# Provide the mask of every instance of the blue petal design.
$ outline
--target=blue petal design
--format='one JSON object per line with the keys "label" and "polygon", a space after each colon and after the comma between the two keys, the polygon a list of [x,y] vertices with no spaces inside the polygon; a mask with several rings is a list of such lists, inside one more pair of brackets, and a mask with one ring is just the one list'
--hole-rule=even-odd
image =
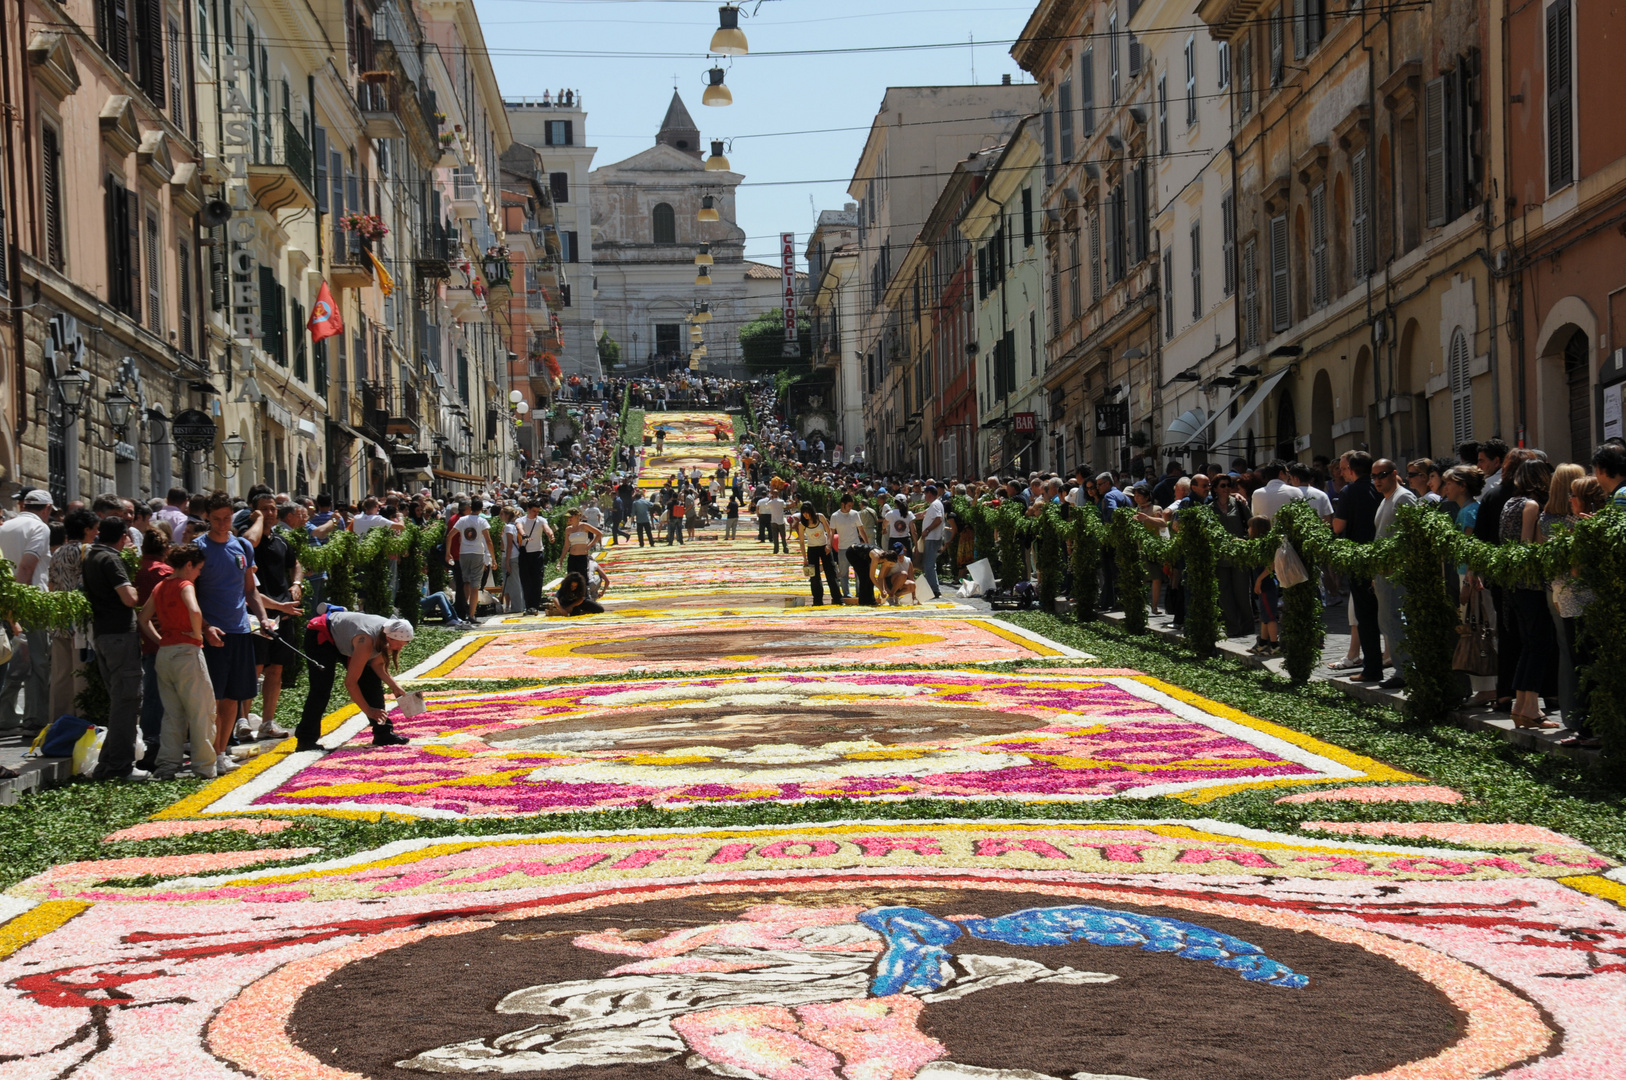
{"label": "blue petal design", "polygon": [[888,944],[871,985],[871,995],[880,997],[903,992],[923,992],[940,988],[948,979],[945,969],[949,963],[949,953],[942,947],[962,936],[958,925],[912,907],[883,907],[860,913],[857,917],[861,923],[882,935]]}

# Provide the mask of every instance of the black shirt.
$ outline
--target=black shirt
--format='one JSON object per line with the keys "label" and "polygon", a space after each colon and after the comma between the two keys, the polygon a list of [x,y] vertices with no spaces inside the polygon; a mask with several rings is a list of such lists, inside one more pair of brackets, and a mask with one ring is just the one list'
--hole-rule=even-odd
{"label": "black shirt", "polygon": [[567,610],[585,600],[585,589],[579,581],[567,578],[561,585],[557,594],[557,600],[561,607]]}
{"label": "black shirt", "polygon": [[1344,487],[1336,517],[1345,522],[1342,538],[1361,543],[1371,543],[1375,538],[1375,516],[1383,500],[1368,476]]}
{"label": "black shirt", "polygon": [[1474,535],[1477,540],[1493,545],[1500,544],[1500,518],[1505,505],[1514,495],[1514,489],[1510,480],[1505,478],[1497,487],[1483,492],[1474,528]]}
{"label": "black shirt", "polygon": [[97,542],[85,553],[82,568],[82,590],[88,598],[93,614],[93,628],[96,635],[129,633],[135,630],[135,611],[124,603],[118,592],[118,586],[131,584],[123,559],[114,548]]}
{"label": "black shirt", "polygon": [[291,599],[291,589],[288,581],[289,573],[290,550],[286,541],[273,530],[263,537],[260,544],[255,548],[255,570],[258,588],[262,594],[276,601],[286,601]]}

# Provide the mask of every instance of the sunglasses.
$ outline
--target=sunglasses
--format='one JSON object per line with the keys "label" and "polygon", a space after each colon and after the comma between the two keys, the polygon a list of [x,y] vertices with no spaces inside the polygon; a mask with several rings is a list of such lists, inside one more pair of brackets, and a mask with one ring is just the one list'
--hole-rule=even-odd
{"label": "sunglasses", "polygon": [[1408,470],[1407,475],[1411,478],[1416,478],[1422,475],[1422,473],[1418,471],[1414,470]]}
{"label": "sunglasses", "polygon": [[1395,470],[1387,470],[1389,471],[1378,472],[1374,472],[1370,475],[1375,479],[1385,479],[1395,475]]}

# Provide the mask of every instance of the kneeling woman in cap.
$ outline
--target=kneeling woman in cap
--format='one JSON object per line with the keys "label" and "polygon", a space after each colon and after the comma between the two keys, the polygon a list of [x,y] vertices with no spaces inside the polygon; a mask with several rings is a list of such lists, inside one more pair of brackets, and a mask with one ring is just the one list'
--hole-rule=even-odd
{"label": "kneeling woman in cap", "polygon": [[394,732],[384,707],[383,684],[399,699],[404,693],[390,674],[392,667],[398,667],[400,649],[415,636],[412,625],[405,620],[348,611],[333,611],[312,619],[307,625],[304,648],[311,662],[309,690],[296,734],[298,751],[320,750],[321,720],[328,707],[335,675],[341,662],[345,668],[344,683],[350,698],[371,723],[374,746],[400,745],[410,741]]}

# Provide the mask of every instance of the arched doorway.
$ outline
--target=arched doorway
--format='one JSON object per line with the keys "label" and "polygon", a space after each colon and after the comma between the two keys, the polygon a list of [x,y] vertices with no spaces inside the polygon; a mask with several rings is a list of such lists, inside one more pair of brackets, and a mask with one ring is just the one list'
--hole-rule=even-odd
{"label": "arched doorway", "polygon": [[1310,425],[1311,451],[1313,456],[1324,456],[1331,458],[1335,452],[1332,430],[1334,423],[1334,399],[1329,375],[1324,368],[1316,372],[1313,382]]}
{"label": "arched doorway", "polygon": [[1348,449],[1362,449],[1376,452],[1377,444],[1377,411],[1372,390],[1371,369],[1371,353],[1369,347],[1361,346],[1353,367],[1347,411],[1351,420],[1360,420],[1359,425],[1352,425],[1353,444]]}
{"label": "arched doorway", "polygon": [[1565,344],[1562,355],[1568,406],[1569,456],[1565,460],[1573,462],[1590,462],[1592,450],[1590,344],[1585,331],[1576,330]]}
{"label": "arched doorway", "polygon": [[1296,441],[1299,434],[1294,403],[1291,392],[1285,388],[1278,397],[1276,411],[1276,438],[1275,453],[1278,458],[1284,460],[1295,460],[1297,455]]}
{"label": "arched doorway", "polygon": [[1389,455],[1400,461],[1430,456],[1430,430],[1427,398],[1423,391],[1429,372],[1416,353],[1420,326],[1416,320],[1408,320],[1401,332],[1395,385],[1388,399],[1394,453]]}

